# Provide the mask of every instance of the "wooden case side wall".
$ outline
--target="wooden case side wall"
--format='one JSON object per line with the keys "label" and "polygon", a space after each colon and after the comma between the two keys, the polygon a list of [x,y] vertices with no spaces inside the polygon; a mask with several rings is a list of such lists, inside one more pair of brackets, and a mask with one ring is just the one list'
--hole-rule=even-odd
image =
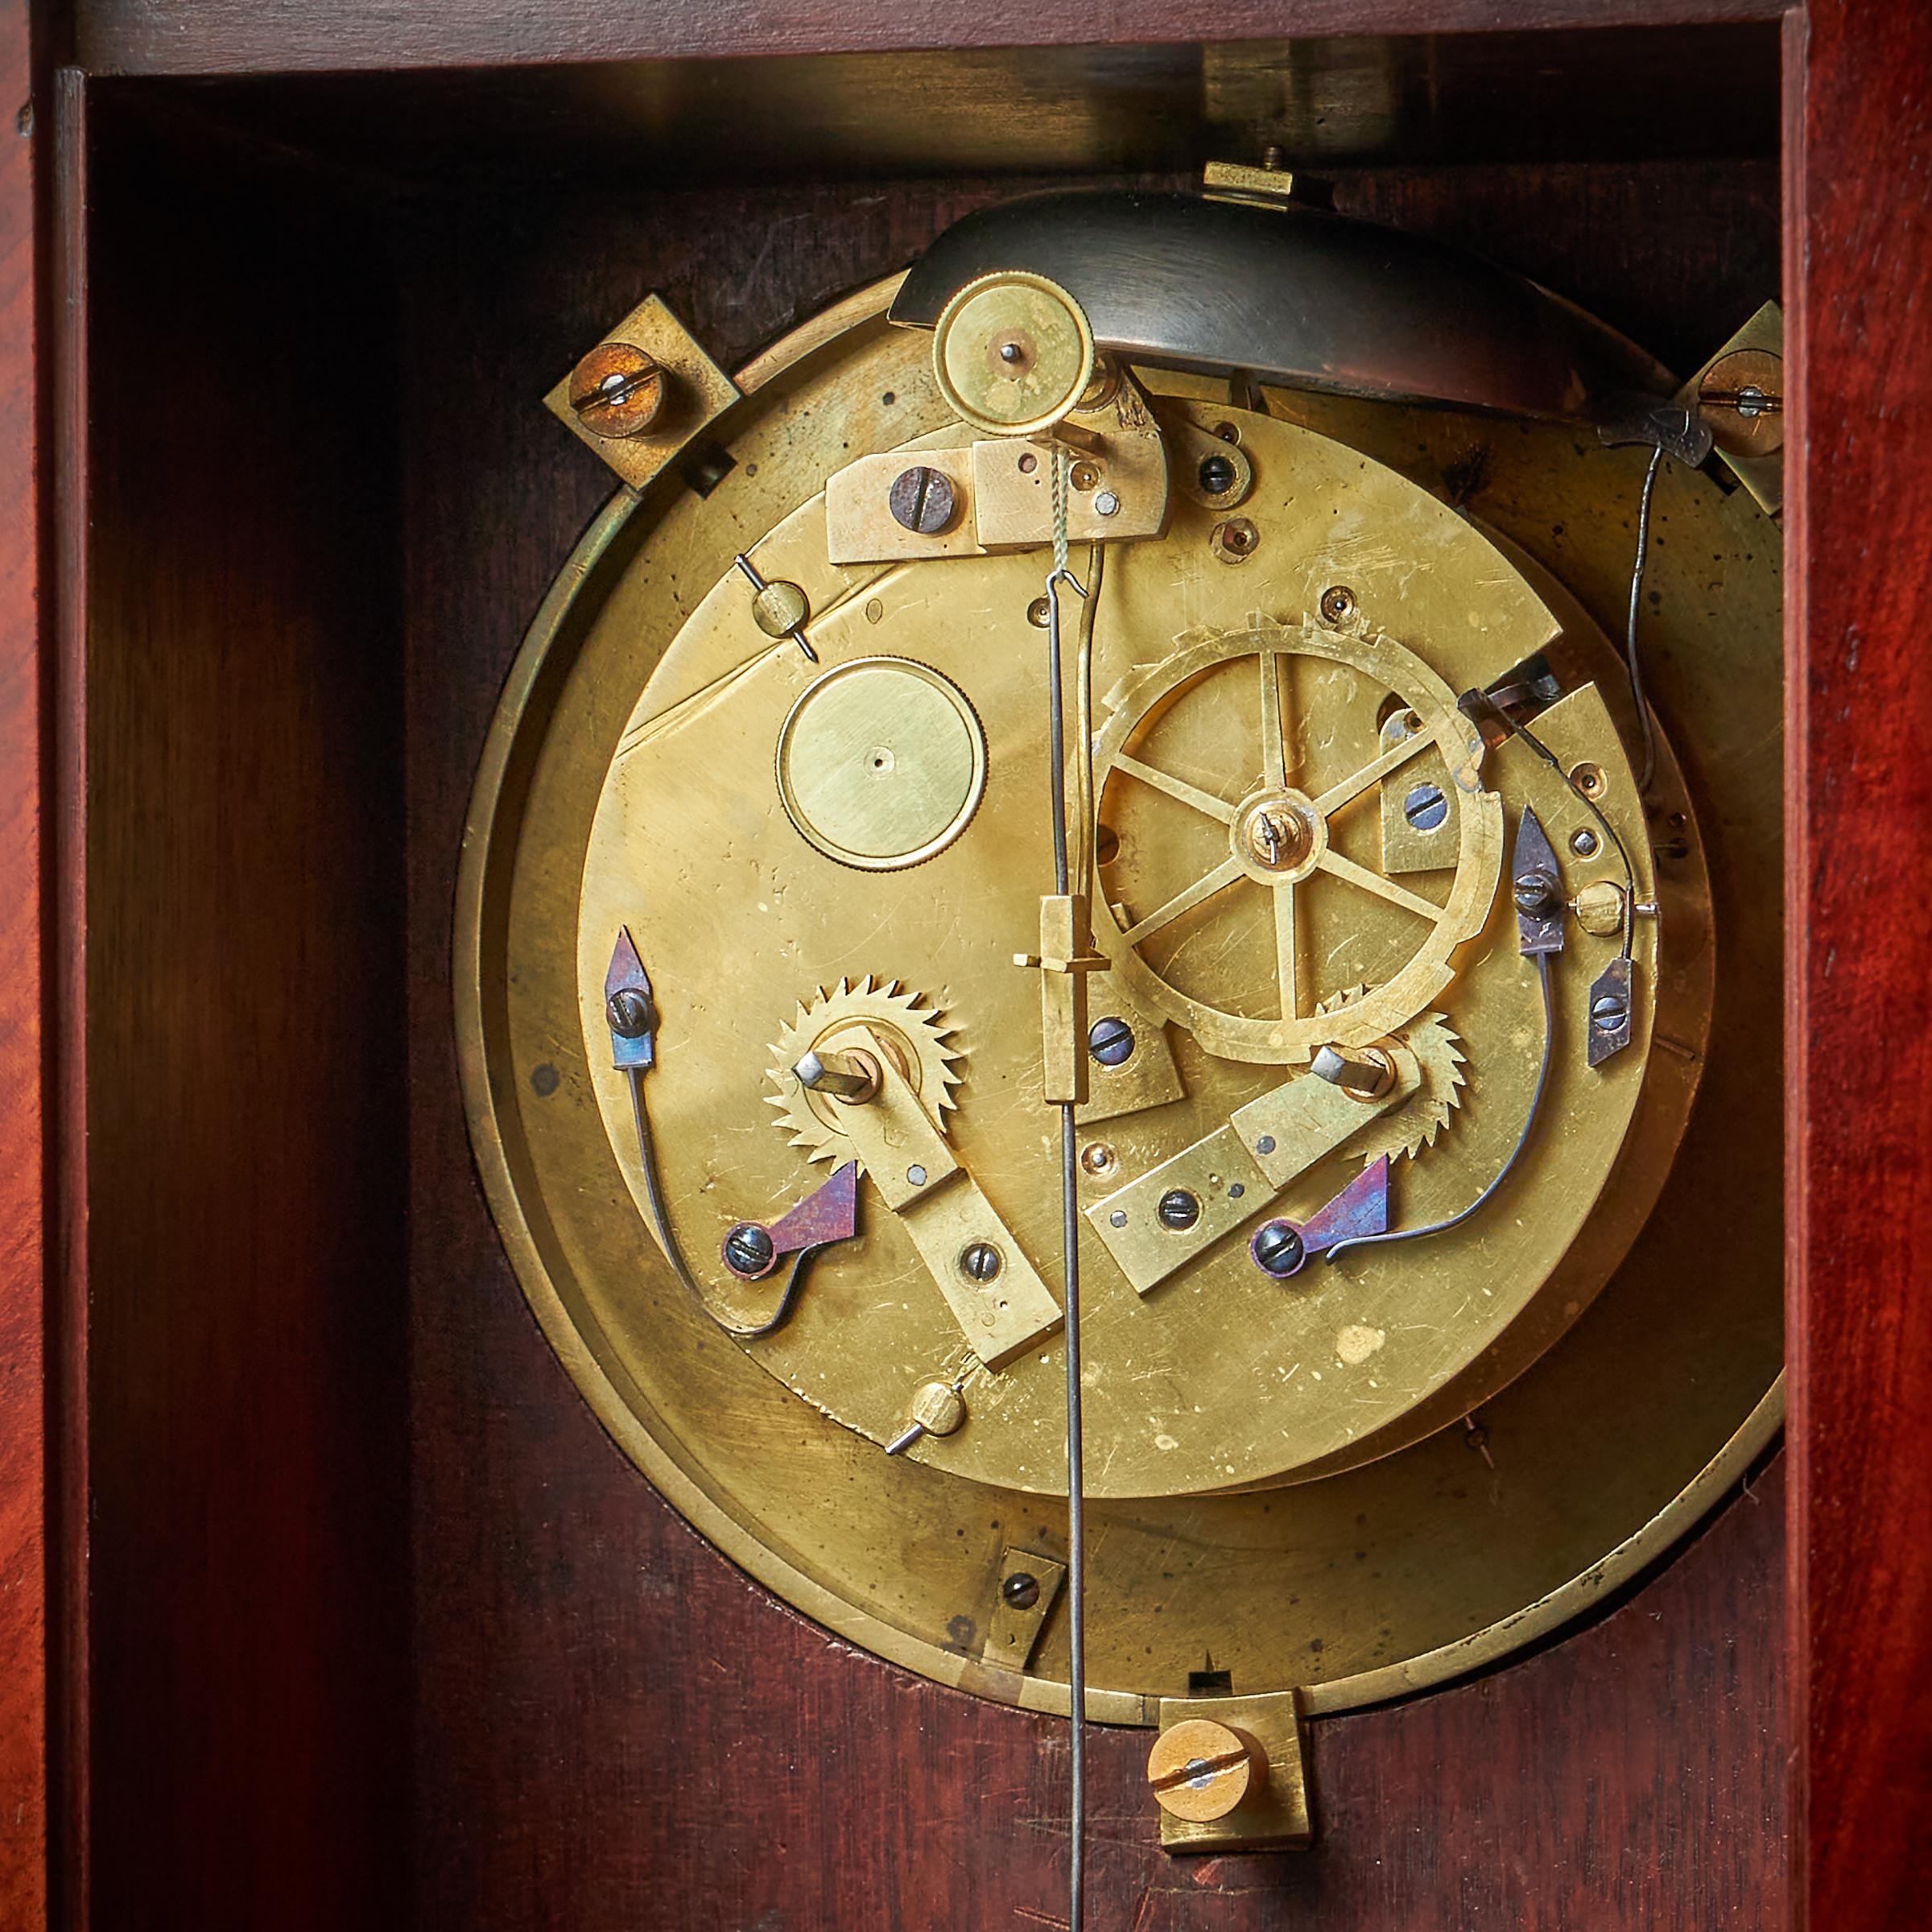
{"label": "wooden case side wall", "polygon": [[233,150],[190,116],[105,83],[87,86],[87,453],[85,741],[87,1535],[86,1792],[91,1924],[122,1932],[179,1927],[322,1932],[405,1923],[407,1510],[400,656],[396,625],[392,278],[381,212],[274,152]]}
{"label": "wooden case side wall", "polygon": [[0,1925],[35,1928],[45,1919],[50,1784],[47,1686],[47,1583],[46,1293],[51,1277],[43,1210],[43,1008],[46,737],[43,677],[42,402],[43,239],[35,178],[45,143],[35,137],[33,60],[29,6],[19,0],[0,6],[0,92],[10,122],[0,134],[0,955],[6,962],[0,982]]}
{"label": "wooden case side wall", "polygon": [[1821,0],[1789,22],[1786,152],[1790,398],[1787,565],[1790,722],[1788,737],[1789,1268],[1793,1525],[1790,1546],[1798,1922],[1818,1932],[1882,1932],[1925,1922],[1932,1846],[1932,1315],[1923,1234],[1932,1198],[1932,1028],[1926,1018],[1932,939],[1924,902],[1932,865],[1932,11],[1919,0]]}

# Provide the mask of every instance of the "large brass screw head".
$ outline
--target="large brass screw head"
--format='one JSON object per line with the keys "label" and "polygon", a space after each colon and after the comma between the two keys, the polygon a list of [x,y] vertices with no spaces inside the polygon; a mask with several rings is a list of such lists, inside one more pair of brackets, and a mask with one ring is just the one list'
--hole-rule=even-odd
{"label": "large brass screw head", "polygon": [[629,343],[609,342],[598,345],[583,358],[572,373],[568,393],[570,406],[585,429],[602,438],[617,440],[639,436],[650,430],[662,414],[667,390],[666,373],[653,358]]}
{"label": "large brass screw head", "polygon": [[1158,1804],[1172,1816],[1191,1823],[1208,1823],[1226,1817],[1255,1789],[1265,1783],[1266,1757],[1236,1730],[1211,1719],[1189,1718],[1163,1731],[1156,1740],[1147,1762],[1147,1780]]}

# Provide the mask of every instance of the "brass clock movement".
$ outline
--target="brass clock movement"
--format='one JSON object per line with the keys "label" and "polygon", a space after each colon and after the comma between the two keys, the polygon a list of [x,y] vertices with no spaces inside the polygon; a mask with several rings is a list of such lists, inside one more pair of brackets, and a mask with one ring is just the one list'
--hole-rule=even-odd
{"label": "brass clock movement", "polygon": [[844,1638],[969,1694],[1152,1731],[1149,1819],[1175,1847],[1303,1841],[1310,1719],[1442,1684],[1543,1637],[1640,1573],[1748,1468],[1779,1417],[1780,710],[1777,312],[1761,312],[1686,384],[1560,299],[1481,260],[1332,213],[1274,171],[1214,167],[1201,196],[1060,192],[982,210],[947,231],[905,275],[851,295],[726,377],[658,301],[633,312],[551,394],[551,406],[625,480],[555,580],[507,690],[476,789],[460,910],[458,1004],[472,1130],[489,1199],[537,1318],[605,1426],[676,1509],[762,1583]]}

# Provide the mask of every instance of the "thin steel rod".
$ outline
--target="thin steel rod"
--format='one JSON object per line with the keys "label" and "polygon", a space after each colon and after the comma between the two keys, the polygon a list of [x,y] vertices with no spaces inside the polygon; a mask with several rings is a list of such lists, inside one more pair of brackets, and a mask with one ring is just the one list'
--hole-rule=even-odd
{"label": "thin steel rod", "polygon": [[1654,775],[1656,762],[1654,735],[1642,679],[1637,637],[1641,596],[1646,568],[1653,497],[1665,452],[1661,445],[1653,451],[1645,473],[1640,501],[1636,551],[1631,579],[1625,644],[1629,678],[1643,745],[1643,762],[1639,786],[1640,795],[1648,794]]}
{"label": "thin steel rod", "polygon": [[1071,1761],[1069,1882],[1069,1932],[1082,1932],[1085,1826],[1084,1724],[1086,1695],[1084,1609],[1085,1557],[1078,1228],[1075,1106],[1071,1102],[1062,1104],[1063,1238],[1066,1284],[1065,1332],[1067,1426],[1069,1664]]}
{"label": "thin steel rod", "polygon": [[[1068,1932],[1083,1932],[1086,1814],[1084,1473],[1075,1103],[1060,1102],[1062,1124],[1063,1267],[1064,1286],[1063,1331],[1066,1367],[1066,1450],[1068,1490],[1068,1609],[1070,1716],[1069,1907]],[[1050,795],[1056,894],[1066,895],[1070,888],[1061,605],[1063,588],[1080,588],[1067,568],[1065,517],[1067,457],[1058,448],[1054,456],[1055,565],[1047,583]]]}

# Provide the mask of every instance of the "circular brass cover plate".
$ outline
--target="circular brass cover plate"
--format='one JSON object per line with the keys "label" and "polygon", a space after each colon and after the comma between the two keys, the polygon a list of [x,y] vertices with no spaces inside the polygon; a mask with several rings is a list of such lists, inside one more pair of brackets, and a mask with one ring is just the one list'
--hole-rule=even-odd
{"label": "circular brass cover plate", "polygon": [[902,658],[865,656],[826,671],[799,697],[778,730],[776,774],[779,798],[793,826],[816,849],[842,864],[864,870],[891,870],[918,865],[943,851],[969,824],[980,802],[986,776],[985,737],[970,702],[956,684],[928,667]]}
{"label": "circular brass cover plate", "polygon": [[[1722,979],[1700,1106],[1674,1165],[1651,1152],[1663,1195],[1608,1289],[1538,1363],[1484,1406],[1484,1457],[1455,1430],[1296,1490],[1089,1505],[1091,1711],[1098,1719],[1146,1723],[1209,1649],[1242,1690],[1302,1685],[1313,1711],[1340,1710],[1442,1682],[1544,1635],[1637,1571],[1714,1501],[1777,1428],[1781,1357],[1777,1114],[1761,1102],[1778,1080],[1779,715],[1777,531],[1748,502],[1671,470],[1660,480],[1646,635],[1651,684],[1703,810],[1717,930],[1736,964]],[[521,1281],[558,1355],[621,1447],[689,1520],[770,1587],[850,1640],[935,1678],[1034,1709],[1066,1708],[1063,1620],[1050,1618],[1028,1673],[999,1669],[978,1654],[1009,1544],[1063,1552],[1064,1505],[900,1463],[801,1403],[689,1304],[640,1223],[596,1096],[607,1046],[585,1042],[573,929],[597,799],[642,686],[690,609],[678,585],[716,583],[731,566],[734,530],[768,528],[820,487],[825,460],[794,423],[808,409],[831,448],[886,448],[943,426],[922,340],[879,326],[888,287],[818,319],[744,374],[748,399],[722,427],[741,463],[707,504],[672,486],[616,500],[559,576],[511,679],[481,770],[464,852],[456,939],[459,1051],[481,1174]],[[1641,452],[1579,453],[1563,429],[1277,394],[1270,403],[1430,482],[1484,450],[1489,478],[1476,512],[1604,614],[1618,614],[1628,584],[1623,514],[1641,479]],[[820,569],[814,609],[865,588]]]}

